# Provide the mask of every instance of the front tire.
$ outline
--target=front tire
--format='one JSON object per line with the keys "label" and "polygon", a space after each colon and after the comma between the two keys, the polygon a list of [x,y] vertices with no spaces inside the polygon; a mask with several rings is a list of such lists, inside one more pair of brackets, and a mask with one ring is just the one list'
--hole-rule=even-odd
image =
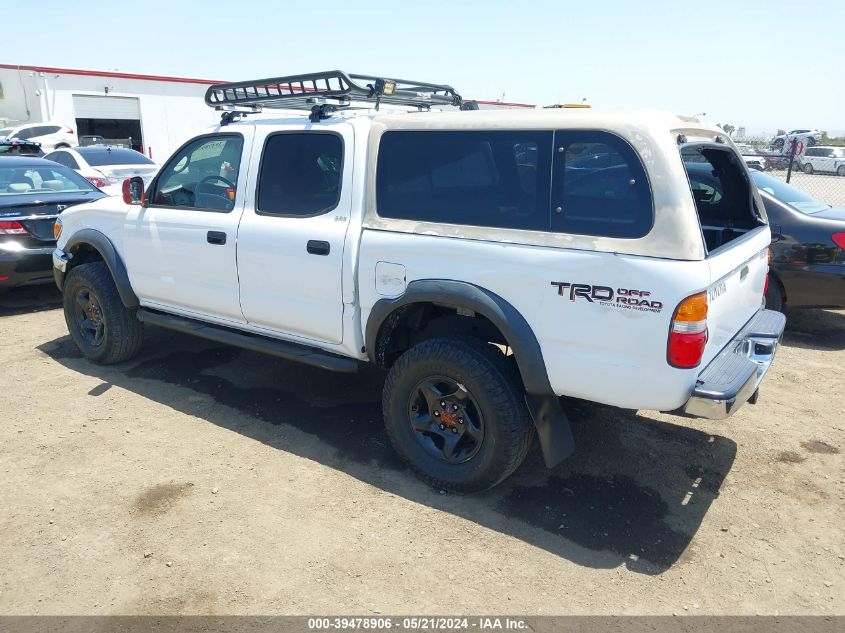
{"label": "front tire", "polygon": [[70,270],[65,280],[63,301],[65,318],[69,332],[76,345],[86,358],[98,364],[110,364],[129,360],[137,354],[143,342],[143,325],[136,317],[136,311],[126,308],[123,304],[106,263],[96,262],[80,265]]}
{"label": "front tire", "polygon": [[845,165],[840,165],[837,169],[837,175],[840,176],[845,177]]}
{"label": "front tire", "polygon": [[479,492],[493,487],[514,472],[524,459],[533,436],[533,428],[524,399],[524,391],[514,364],[496,348],[485,342],[470,337],[450,336],[426,340],[413,347],[400,357],[390,370],[383,391],[383,411],[388,435],[395,449],[420,477],[435,487],[462,493]]}
{"label": "front tire", "polygon": [[803,172],[808,175],[812,175],[814,172],[813,164],[807,163],[803,166]]}

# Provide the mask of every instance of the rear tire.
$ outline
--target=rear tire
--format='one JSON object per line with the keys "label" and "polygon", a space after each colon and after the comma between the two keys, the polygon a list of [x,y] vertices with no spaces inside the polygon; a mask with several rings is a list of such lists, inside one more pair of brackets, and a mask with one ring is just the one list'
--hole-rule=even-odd
{"label": "rear tire", "polygon": [[770,275],[769,285],[765,297],[765,305],[766,309],[774,310],[779,312],[783,312],[785,307],[785,301],[784,292],[780,282],[776,277]]}
{"label": "rear tire", "polygon": [[496,348],[483,341],[469,337],[450,336],[426,340],[414,346],[399,358],[390,370],[383,390],[383,410],[387,432],[391,442],[398,453],[422,479],[436,487],[462,493],[478,492],[491,488],[512,474],[525,458],[533,436],[533,425],[528,414],[521,381],[513,363]]}
{"label": "rear tire", "polygon": [[143,325],[136,317],[136,311],[126,308],[121,301],[118,291],[108,268],[102,261],[80,265],[70,270],[65,280],[63,301],[65,318],[69,332],[76,345],[86,358],[98,364],[110,364],[129,360],[137,354],[143,344]]}
{"label": "rear tire", "polygon": [[808,175],[812,175],[814,173],[814,169],[812,165],[813,164],[807,163],[803,166],[803,172]]}

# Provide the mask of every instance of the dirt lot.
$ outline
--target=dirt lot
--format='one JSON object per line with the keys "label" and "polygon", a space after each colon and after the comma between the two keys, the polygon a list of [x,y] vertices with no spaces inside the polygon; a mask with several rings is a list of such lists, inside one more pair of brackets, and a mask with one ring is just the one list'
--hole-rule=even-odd
{"label": "dirt lot", "polygon": [[547,472],[536,450],[513,478],[490,493],[469,498],[443,494],[418,482],[396,461],[379,423],[381,374],[335,375],[153,329],[140,359],[107,369],[85,362],[68,340],[56,292],[46,289],[14,293],[0,307],[0,614],[302,613],[720,614],[845,614],[845,468],[845,313],[816,311],[790,315],[789,332],[757,406],[748,406],[728,422],[693,421],[652,412],[633,413],[579,402],[567,405],[576,423],[577,457]]}

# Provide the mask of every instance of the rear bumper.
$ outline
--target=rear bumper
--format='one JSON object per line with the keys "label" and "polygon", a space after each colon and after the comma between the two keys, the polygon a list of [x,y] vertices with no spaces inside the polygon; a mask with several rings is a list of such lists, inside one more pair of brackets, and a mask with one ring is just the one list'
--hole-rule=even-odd
{"label": "rear bumper", "polygon": [[769,310],[760,310],[716,357],[700,373],[690,398],[682,408],[687,415],[712,419],[725,419],[732,415],[749,400],[756,401],[756,393],[773,360],[784,330],[786,319],[783,314]]}
{"label": "rear bumper", "polygon": [[53,266],[51,256],[53,248],[24,248],[14,243],[0,244],[0,287],[9,288],[34,284],[45,283],[53,280],[52,270]]}

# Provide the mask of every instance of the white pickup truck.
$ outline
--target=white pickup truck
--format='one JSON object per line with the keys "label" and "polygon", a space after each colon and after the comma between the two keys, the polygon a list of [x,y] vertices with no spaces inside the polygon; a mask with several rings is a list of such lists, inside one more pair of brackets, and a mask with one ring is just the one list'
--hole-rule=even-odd
{"label": "white pickup truck", "polygon": [[[433,485],[461,492],[483,491],[504,479],[521,463],[536,432],[549,467],[572,453],[575,444],[558,397],[569,396],[626,408],[670,411],[715,419],[726,418],[755,397],[784,330],[784,316],[762,308],[771,238],[761,200],[737,151],[721,130],[665,113],[581,110],[477,111],[450,87],[331,72],[211,86],[205,101],[223,111],[221,125],[185,143],[163,166],[146,191],[138,178],[124,182],[124,196],[68,209],[56,225],[55,271],[71,336],[86,357],[100,363],[125,362],[140,351],[144,324],[160,326],[338,371],[354,372],[364,361],[386,368],[383,408],[389,439],[414,470]],[[709,164],[718,187],[690,187],[681,151]]]}

